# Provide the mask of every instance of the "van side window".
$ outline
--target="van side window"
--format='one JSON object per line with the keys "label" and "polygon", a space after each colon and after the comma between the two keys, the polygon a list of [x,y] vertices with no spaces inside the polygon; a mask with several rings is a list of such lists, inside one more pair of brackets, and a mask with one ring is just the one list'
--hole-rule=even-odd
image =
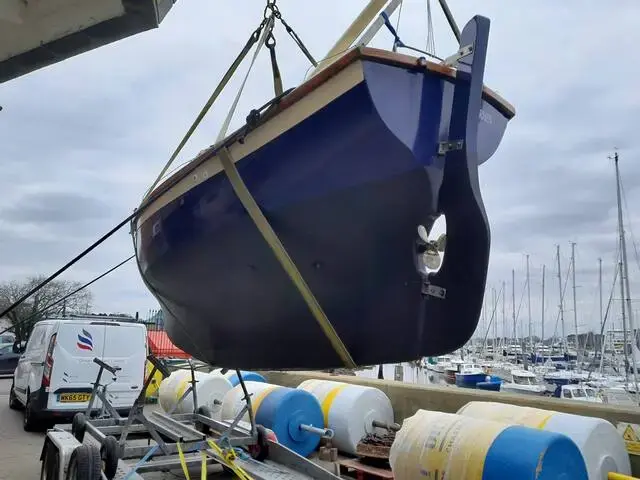
{"label": "van side window", "polygon": [[44,348],[43,344],[47,329],[45,325],[37,325],[34,329],[28,341],[26,348],[25,353],[31,353],[35,351],[38,351]]}

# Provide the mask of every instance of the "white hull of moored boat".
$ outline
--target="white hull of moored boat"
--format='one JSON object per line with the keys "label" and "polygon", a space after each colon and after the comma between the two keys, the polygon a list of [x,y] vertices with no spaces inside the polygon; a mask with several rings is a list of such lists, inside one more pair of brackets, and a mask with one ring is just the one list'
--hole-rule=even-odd
{"label": "white hull of moored boat", "polygon": [[545,395],[547,392],[547,388],[543,385],[520,385],[512,383],[503,383],[501,387],[501,391],[509,393],[515,393],[528,395],[539,396]]}

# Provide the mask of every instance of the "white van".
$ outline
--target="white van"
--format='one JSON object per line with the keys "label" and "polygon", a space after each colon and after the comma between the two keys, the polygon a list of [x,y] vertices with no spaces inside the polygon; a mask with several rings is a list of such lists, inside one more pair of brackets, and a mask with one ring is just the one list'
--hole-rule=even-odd
{"label": "white van", "polygon": [[[68,422],[75,413],[86,409],[99,368],[93,358],[98,358],[111,366],[121,368],[115,376],[104,370],[100,384],[107,384],[107,396],[114,407],[120,413],[126,415],[143,388],[147,347],[146,328],[144,324],[112,321],[86,317],[48,319],[38,322],[33,330],[15,371],[9,397],[10,407],[14,409],[24,408],[24,430],[37,429],[43,421]],[[93,406],[98,409],[102,403],[96,399]]]}

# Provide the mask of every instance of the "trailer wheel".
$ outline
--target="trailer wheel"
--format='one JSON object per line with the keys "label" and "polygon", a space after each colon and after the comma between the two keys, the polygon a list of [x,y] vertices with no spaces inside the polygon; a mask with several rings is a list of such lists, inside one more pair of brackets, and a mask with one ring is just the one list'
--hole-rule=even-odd
{"label": "trailer wheel", "polygon": [[106,436],[100,450],[100,454],[103,468],[107,480],[113,480],[117,472],[119,459],[119,446],[118,442],[114,436],[108,435],[110,436]]}
{"label": "trailer wheel", "polygon": [[79,412],[74,415],[72,422],[71,432],[78,442],[82,443],[84,438],[85,430],[86,432],[86,425],[87,421],[84,413]]}
{"label": "trailer wheel", "polygon": [[256,425],[257,435],[257,441],[255,445],[249,446],[249,452],[252,458],[259,461],[263,461],[268,457],[269,451],[267,437],[267,432],[265,428],[261,425]]}
{"label": "trailer wheel", "polygon": [[58,479],[59,475],[60,465],[60,457],[58,449],[50,442],[48,442],[42,462],[40,478],[42,480],[49,480]]}
{"label": "trailer wheel", "polygon": [[[201,422],[195,421],[195,429],[204,434],[207,435],[211,433],[211,430],[209,426]],[[198,408],[196,413],[205,417],[212,418],[212,414],[210,409],[205,405],[198,407]]]}
{"label": "trailer wheel", "polygon": [[71,455],[66,480],[101,480],[101,472],[102,462],[98,448],[92,445],[80,445],[75,449]]}

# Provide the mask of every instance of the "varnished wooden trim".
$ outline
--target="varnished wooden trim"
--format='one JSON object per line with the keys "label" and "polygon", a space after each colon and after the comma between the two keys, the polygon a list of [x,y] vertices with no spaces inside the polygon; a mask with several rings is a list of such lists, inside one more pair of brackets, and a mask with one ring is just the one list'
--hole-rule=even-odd
{"label": "varnished wooden trim", "polygon": [[[413,56],[393,52],[385,50],[368,47],[363,47],[359,49],[361,58],[379,62],[408,68],[417,69],[425,68],[430,71],[454,79],[456,78],[456,69],[445,65],[433,62],[428,60],[425,62]],[[515,108],[506,100],[494,91],[486,86],[483,89],[483,99],[491,103],[503,113],[509,119],[515,116]]]}

